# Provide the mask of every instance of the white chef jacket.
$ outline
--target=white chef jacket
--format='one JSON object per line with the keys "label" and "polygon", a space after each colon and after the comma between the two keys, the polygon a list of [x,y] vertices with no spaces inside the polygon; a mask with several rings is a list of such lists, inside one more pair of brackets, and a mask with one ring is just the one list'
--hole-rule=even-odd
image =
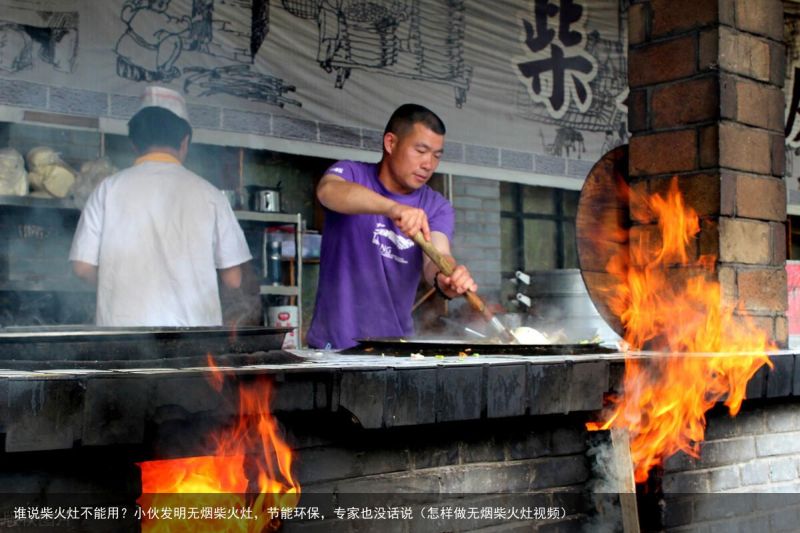
{"label": "white chef jacket", "polygon": [[[223,324],[216,271],[241,264],[252,258],[241,228],[225,196],[206,180],[181,166],[177,160],[166,154],[150,154],[135,165],[103,180],[90,196],[81,215],[68,259],[98,266],[96,323],[100,326],[212,326]],[[145,160],[152,156],[157,160]]]}

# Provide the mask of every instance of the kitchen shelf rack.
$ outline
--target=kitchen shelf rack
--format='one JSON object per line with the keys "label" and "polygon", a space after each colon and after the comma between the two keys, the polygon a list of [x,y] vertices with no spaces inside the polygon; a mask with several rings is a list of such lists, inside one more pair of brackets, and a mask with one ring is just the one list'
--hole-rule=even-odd
{"label": "kitchen shelf rack", "polygon": [[[261,296],[285,296],[293,298],[293,304],[297,306],[297,331],[298,345],[302,346],[301,333],[303,329],[302,319],[303,315],[302,302],[302,235],[303,221],[301,213],[275,213],[235,210],[235,215],[247,233],[248,227],[257,226],[264,228],[277,225],[295,225],[295,256],[291,261],[296,264],[292,277],[293,284],[287,285],[260,284],[259,291]],[[262,277],[266,271],[266,263],[267,259],[262,253]],[[264,250],[264,242],[260,242],[259,249]],[[266,238],[263,230],[261,233],[262,239]]]}

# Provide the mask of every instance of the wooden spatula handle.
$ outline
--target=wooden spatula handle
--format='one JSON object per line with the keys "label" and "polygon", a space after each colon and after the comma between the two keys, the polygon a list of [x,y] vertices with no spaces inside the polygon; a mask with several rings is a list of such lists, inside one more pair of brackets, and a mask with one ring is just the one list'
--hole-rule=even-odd
{"label": "wooden spatula handle", "polygon": [[[513,335],[505,328],[488,308],[483,300],[476,293],[468,291],[463,294],[472,308],[481,313],[494,329],[503,337],[505,341],[511,342],[515,341]],[[423,251],[434,263],[445,276],[451,276],[453,272],[453,267],[450,263],[435,247],[431,242],[425,240],[423,235],[420,231],[412,239],[421,247]]]}
{"label": "wooden spatula handle", "polygon": [[431,242],[425,240],[423,234],[419,231],[413,238],[415,242],[421,247],[424,252],[437,266],[442,273],[447,276],[452,275],[453,267],[435,247]]}

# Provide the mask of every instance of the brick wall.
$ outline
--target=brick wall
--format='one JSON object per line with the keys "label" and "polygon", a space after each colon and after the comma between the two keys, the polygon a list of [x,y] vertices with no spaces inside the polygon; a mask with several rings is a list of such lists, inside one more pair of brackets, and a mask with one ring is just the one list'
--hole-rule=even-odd
{"label": "brick wall", "polygon": [[734,418],[730,418],[724,408],[715,409],[709,417],[706,437],[699,460],[680,453],[666,461],[663,482],[665,501],[663,524],[667,531],[797,531],[800,516],[800,403],[796,402],[779,404],[745,404],[743,411]]}
{"label": "brick wall", "polygon": [[[0,530],[49,530],[134,533],[141,531],[141,526],[134,514],[136,499],[141,491],[141,473],[132,459],[119,450],[105,448],[85,453],[66,454],[62,453],[21,454],[0,458]],[[67,518],[69,508],[83,510]],[[111,519],[109,509],[116,509],[118,519]],[[99,519],[97,513],[103,513],[103,519]],[[61,514],[56,516],[60,508]]]}
{"label": "brick wall", "polygon": [[[417,505],[447,505],[467,507],[510,505],[562,506],[568,511],[565,519],[543,521],[535,524],[543,531],[577,528],[588,519],[589,508],[580,495],[591,476],[591,461],[587,456],[587,435],[577,417],[540,417],[535,424],[531,421],[480,423],[457,423],[379,431],[343,427],[340,422],[327,427],[318,417],[311,425],[295,420],[285,426],[291,430],[288,439],[298,455],[297,477],[303,488],[303,494],[313,500],[314,494],[336,494],[339,505],[364,506],[365,501],[387,505],[392,502],[409,501]],[[456,521],[448,524],[416,519],[412,522],[398,525],[397,531],[436,531],[469,530],[479,527],[500,526],[530,530],[532,522],[517,522],[505,520],[487,520],[469,523]],[[354,526],[369,528],[370,522],[361,521],[354,524],[339,520],[318,525],[313,531],[353,531]],[[289,527],[287,531],[308,529]]]}
{"label": "brick wall", "polygon": [[[599,514],[585,494],[594,473],[582,416],[539,417],[532,419],[509,419],[487,423],[455,423],[386,430],[364,430],[348,422],[347,417],[316,416],[281,417],[282,431],[294,454],[293,475],[302,487],[301,507],[319,506],[327,520],[285,521],[281,531],[320,532],[386,531],[409,532],[466,531],[495,527],[502,531],[581,531],[588,524],[600,524],[609,531],[620,525],[618,513]],[[138,468],[132,462],[143,459],[140,453],[117,447],[93,447],[91,451],[47,452],[0,458],[0,480],[6,488],[0,508],[0,528],[11,513],[14,502],[27,506],[132,506],[141,488]],[[488,510],[534,508],[564,509],[565,516],[540,520],[515,520],[500,516],[475,519],[428,519],[420,517],[421,508],[439,508]],[[169,432],[169,438],[204,456],[213,446],[207,438],[196,438],[210,428],[206,422],[196,418],[194,423],[154,425],[151,430]],[[413,520],[337,520],[332,508],[400,507],[414,509]],[[90,524],[86,531],[129,531],[116,521]],[[198,506],[191,494],[180,505]],[[85,525],[72,521],[69,526]]]}
{"label": "brick wall", "polygon": [[[456,259],[467,266],[479,286],[479,294],[488,301],[498,301],[500,294],[501,276],[500,203],[500,184],[496,181],[457,176],[453,177],[453,203],[456,213],[456,221],[453,250]],[[463,299],[453,300],[450,305],[457,307],[464,304]]]}
{"label": "brick wall", "polygon": [[[778,344],[785,345],[788,336],[786,321],[785,244],[786,194],[782,176],[784,171],[782,86],[784,77],[783,9],[780,0],[641,0],[632,4],[629,13],[629,127],[632,133],[630,144],[630,173],[635,190],[648,193],[662,192],[670,178],[676,175],[687,203],[704,219],[695,254],[714,254],[718,257],[719,280],[727,297],[757,319]],[[650,224],[654,221],[639,219],[640,224]],[[770,278],[774,283],[758,282]]]}

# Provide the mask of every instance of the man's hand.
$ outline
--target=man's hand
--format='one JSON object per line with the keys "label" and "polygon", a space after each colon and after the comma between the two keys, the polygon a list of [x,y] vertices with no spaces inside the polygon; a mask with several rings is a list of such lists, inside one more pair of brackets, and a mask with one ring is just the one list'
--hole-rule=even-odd
{"label": "man's hand", "polygon": [[477,292],[478,287],[465,265],[457,265],[450,276],[446,276],[440,272],[437,274],[438,278],[438,284],[440,288],[448,297],[452,298],[463,294],[468,291]]}
{"label": "man's hand", "polygon": [[427,215],[422,209],[412,207],[398,203],[394,203],[386,214],[403,233],[413,238],[417,233],[421,231],[426,241],[430,241],[431,239]]}
{"label": "man's hand", "polygon": [[445,234],[437,231],[432,231],[432,242],[441,255],[444,261],[447,261],[452,267],[452,272],[450,276],[446,276],[432,260],[426,256],[424,260],[424,276],[426,281],[431,285],[436,281],[440,289],[447,297],[452,298],[463,294],[468,291],[477,292],[478,287],[466,266],[462,265],[458,265],[455,259],[451,254],[449,240]]}

